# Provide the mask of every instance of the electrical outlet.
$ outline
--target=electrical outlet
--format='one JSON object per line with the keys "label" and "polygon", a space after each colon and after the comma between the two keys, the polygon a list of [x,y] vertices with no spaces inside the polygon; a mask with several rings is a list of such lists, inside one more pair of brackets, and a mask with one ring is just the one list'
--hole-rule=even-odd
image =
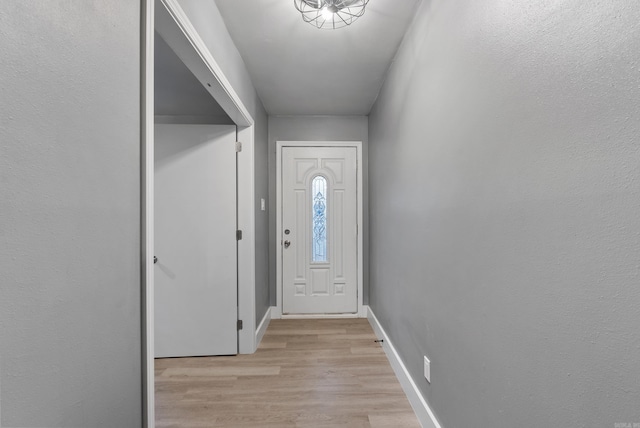
{"label": "electrical outlet", "polygon": [[261,210],[264,211],[266,210],[265,198],[261,198]]}
{"label": "electrical outlet", "polygon": [[426,357],[428,356],[424,356],[424,376],[426,380],[430,383],[431,381],[430,360]]}

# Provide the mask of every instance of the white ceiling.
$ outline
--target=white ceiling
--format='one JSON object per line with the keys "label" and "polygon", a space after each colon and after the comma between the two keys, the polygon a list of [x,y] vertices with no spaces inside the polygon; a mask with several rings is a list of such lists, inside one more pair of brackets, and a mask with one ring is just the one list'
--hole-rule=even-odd
{"label": "white ceiling", "polygon": [[421,0],[370,0],[362,17],[350,26],[335,30],[320,30],[302,21],[300,13],[295,9],[293,0],[215,0],[230,34],[242,56],[259,95],[268,113],[275,115],[297,114],[302,115],[365,115],[369,113],[383,82],[385,75],[417,7]]}

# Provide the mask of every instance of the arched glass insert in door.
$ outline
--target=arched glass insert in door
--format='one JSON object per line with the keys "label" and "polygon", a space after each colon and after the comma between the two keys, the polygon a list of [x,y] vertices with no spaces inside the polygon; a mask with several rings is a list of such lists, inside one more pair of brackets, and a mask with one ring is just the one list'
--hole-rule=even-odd
{"label": "arched glass insert in door", "polygon": [[318,175],[312,181],[312,221],[312,262],[328,262],[327,251],[327,181],[325,177]]}

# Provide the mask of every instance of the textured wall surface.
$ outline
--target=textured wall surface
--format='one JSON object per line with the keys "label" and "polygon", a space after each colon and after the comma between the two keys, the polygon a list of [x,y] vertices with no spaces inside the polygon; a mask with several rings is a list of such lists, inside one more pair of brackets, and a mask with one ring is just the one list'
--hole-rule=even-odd
{"label": "textured wall surface", "polygon": [[267,261],[268,223],[268,211],[260,211],[260,198],[267,198],[268,163],[267,152],[267,116],[262,103],[256,92],[246,68],[245,64],[229,34],[215,2],[211,0],[178,0],[181,6],[234,89],[255,121],[254,136],[254,145],[255,225],[255,247],[256,324],[260,322],[269,307],[269,290],[268,286],[269,268]]}
{"label": "textured wall surface", "polygon": [[[370,160],[371,305],[444,427],[612,427],[617,423],[640,423],[640,96],[640,3],[635,0],[603,1],[577,0],[514,2],[502,0],[424,0],[369,118]],[[431,358],[432,384],[422,378],[422,355]]]}
{"label": "textured wall surface", "polygon": [[140,250],[140,104],[139,87],[140,3],[122,0],[49,2],[51,1],[0,1],[0,385],[1,427],[137,427],[141,425]]}
{"label": "textured wall surface", "polygon": [[279,249],[279,243],[280,239],[276,237],[276,145],[277,141],[363,141],[363,184],[364,196],[363,200],[364,210],[363,240],[364,244],[364,300],[366,305],[368,297],[368,212],[366,208],[368,204],[368,120],[366,116],[269,116],[268,130],[269,134],[269,210],[271,214],[269,218],[269,243],[271,250],[269,256],[270,266],[274,266],[269,273],[271,304],[276,305],[276,253]]}
{"label": "textured wall surface", "polygon": [[[271,304],[271,300],[269,284],[269,278],[271,270],[269,263],[269,224],[270,214],[269,210],[268,151],[268,120],[266,114],[259,114],[255,124],[256,134],[254,151],[255,165],[255,201],[256,211],[255,215],[256,233],[255,239],[256,243],[255,255],[256,265],[256,326],[258,326]],[[265,199],[265,211],[261,211],[261,199]]]}

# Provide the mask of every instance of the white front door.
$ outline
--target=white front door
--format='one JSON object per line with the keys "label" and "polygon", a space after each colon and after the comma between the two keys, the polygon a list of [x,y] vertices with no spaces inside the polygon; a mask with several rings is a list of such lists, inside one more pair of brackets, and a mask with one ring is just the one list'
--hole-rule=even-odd
{"label": "white front door", "polygon": [[357,155],[355,147],[282,147],[282,213],[281,217],[283,314],[333,314],[356,313],[358,309],[357,276]]}
{"label": "white front door", "polygon": [[155,357],[228,355],[237,353],[237,252],[236,229],[236,129],[234,125],[155,125],[155,255],[158,259],[155,265]]}

